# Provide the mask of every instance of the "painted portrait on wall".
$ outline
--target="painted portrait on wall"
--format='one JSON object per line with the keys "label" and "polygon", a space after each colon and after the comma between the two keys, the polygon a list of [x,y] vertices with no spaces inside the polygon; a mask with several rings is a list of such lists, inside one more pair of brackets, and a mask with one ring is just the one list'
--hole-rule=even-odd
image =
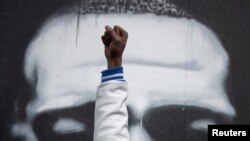
{"label": "painted portrait on wall", "polygon": [[[46,17],[29,40],[27,45],[23,51],[23,63],[17,71],[21,71],[30,93],[29,98],[16,98],[14,108],[16,109],[9,130],[11,138],[20,141],[92,141],[93,135],[95,94],[97,86],[100,82],[100,72],[106,68],[102,42],[100,38],[104,31],[104,25],[120,25],[129,31],[129,37],[123,63],[125,78],[129,86],[129,95],[127,104],[129,115],[129,129],[131,141],[202,141],[207,140],[207,125],[214,124],[234,124],[237,117],[237,108],[232,101],[229,84],[231,73],[231,58],[230,53],[216,31],[179,2],[164,0],[154,0],[150,1],[142,0],[102,0],[98,1],[90,0],[82,0],[68,3]],[[17,118],[20,113],[24,116],[21,120]]]}

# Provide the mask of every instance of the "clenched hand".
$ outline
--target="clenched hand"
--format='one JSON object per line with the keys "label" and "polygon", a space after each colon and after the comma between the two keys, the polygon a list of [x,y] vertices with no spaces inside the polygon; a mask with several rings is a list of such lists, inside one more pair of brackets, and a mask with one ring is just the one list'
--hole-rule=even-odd
{"label": "clenched hand", "polygon": [[122,28],[116,25],[114,28],[109,27],[111,26],[105,26],[106,31],[104,33],[101,38],[102,38],[102,41],[105,47],[105,54],[108,64],[108,69],[110,69],[116,67],[120,67],[122,64],[122,55],[126,45],[128,37],[128,33]]}

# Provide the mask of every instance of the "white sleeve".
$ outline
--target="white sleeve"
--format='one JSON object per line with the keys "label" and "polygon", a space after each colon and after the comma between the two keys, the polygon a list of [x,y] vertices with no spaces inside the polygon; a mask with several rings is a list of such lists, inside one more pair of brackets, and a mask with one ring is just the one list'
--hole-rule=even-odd
{"label": "white sleeve", "polygon": [[94,130],[94,141],[129,141],[128,122],[128,114],[127,110],[126,101],[128,94],[128,88],[127,83],[123,81],[114,80],[110,80],[103,83],[99,86],[98,85],[96,100],[95,109]]}

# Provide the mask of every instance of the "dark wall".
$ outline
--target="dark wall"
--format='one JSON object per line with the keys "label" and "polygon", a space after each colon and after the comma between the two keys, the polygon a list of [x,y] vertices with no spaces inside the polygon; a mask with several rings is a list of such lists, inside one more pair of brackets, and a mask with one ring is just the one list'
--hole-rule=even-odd
{"label": "dark wall", "polygon": [[[14,112],[15,99],[18,97],[24,100],[20,101],[27,101],[31,95],[30,90],[27,84],[24,79],[23,72],[23,63],[24,53],[27,46],[29,42],[32,38],[36,32],[38,28],[44,21],[44,20],[59,8],[68,4],[71,0],[41,0],[43,1],[35,0],[22,0],[18,1],[12,0],[1,0],[0,3],[1,10],[0,15],[1,18],[0,27],[1,34],[0,39],[0,54],[1,59],[0,74],[1,81],[0,82],[0,110],[1,114],[0,119],[0,128],[1,126],[0,140],[10,140],[9,137],[10,123],[12,123],[15,115]],[[24,118],[25,114],[18,118]],[[24,105],[27,103],[21,103],[20,105]],[[21,106],[20,109],[24,109]]]}

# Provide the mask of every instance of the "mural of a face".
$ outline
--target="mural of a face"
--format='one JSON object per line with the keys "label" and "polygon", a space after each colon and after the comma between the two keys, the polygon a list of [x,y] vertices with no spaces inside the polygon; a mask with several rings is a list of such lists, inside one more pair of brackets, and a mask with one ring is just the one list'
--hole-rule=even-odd
{"label": "mural of a face", "polygon": [[128,14],[82,15],[78,22],[76,14],[69,14],[48,19],[37,35],[31,42],[26,52],[25,64],[24,69],[26,78],[35,89],[35,98],[27,105],[27,122],[18,124],[13,126],[13,134],[25,136],[24,141],[47,141],[51,140],[70,141],[92,141],[93,116],[96,87],[100,82],[100,71],[106,68],[102,42],[100,38],[104,31],[104,25],[119,25],[128,31],[129,37],[124,57],[125,78],[129,85],[128,109],[129,113],[129,128],[131,141],[199,141],[206,140],[206,129],[208,124],[231,123],[235,112],[227,97],[224,85],[228,71],[229,59],[227,54],[216,36],[210,29],[193,19],[177,18],[147,14],[132,15]]}

